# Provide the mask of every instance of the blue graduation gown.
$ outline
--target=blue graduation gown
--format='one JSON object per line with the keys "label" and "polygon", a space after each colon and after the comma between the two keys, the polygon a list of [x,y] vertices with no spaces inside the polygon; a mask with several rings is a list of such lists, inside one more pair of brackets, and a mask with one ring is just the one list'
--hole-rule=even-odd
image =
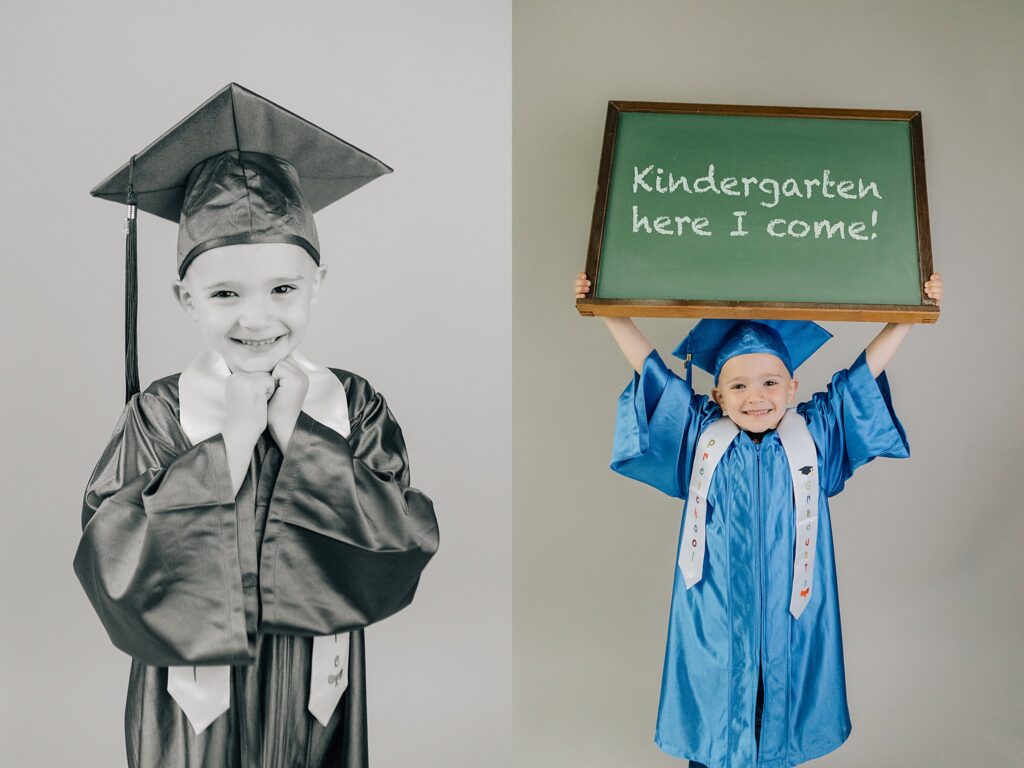
{"label": "blue graduation gown", "polygon": [[[854,470],[878,456],[901,458],[910,455],[905,433],[893,410],[885,373],[873,379],[863,352],[849,369],[836,373],[826,390],[796,407],[807,423],[817,449],[820,482],[819,525],[811,600],[798,621],[789,612],[793,568],[795,516],[792,483],[786,455],[774,430],[756,443],[742,430],[720,460],[707,496],[706,552],[702,579],[688,591],[676,566],[655,742],[667,753],[703,762],[711,768],[786,768],[822,756],[843,744],[851,729],[846,697],[834,552],[827,498],[839,493]],[[653,352],[619,399],[612,469],[676,497],[685,499],[697,439],[708,425],[722,416],[720,408],[706,396],[699,396]],[[755,741],[754,716],[759,670],[763,670],[764,700],[759,746]]]}

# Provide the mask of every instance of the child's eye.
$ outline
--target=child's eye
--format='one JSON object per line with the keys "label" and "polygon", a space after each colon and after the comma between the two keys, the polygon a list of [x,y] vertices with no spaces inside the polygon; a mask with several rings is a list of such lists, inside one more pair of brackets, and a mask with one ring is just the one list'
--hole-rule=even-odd
{"label": "child's eye", "polygon": [[734,384],[731,388],[735,390],[742,389],[743,389],[745,385],[741,384]]}
{"label": "child's eye", "polygon": [[286,284],[277,286],[273,290],[273,292],[279,294],[286,294],[296,290],[295,286]]}
{"label": "child's eye", "polygon": [[223,298],[231,298],[237,295],[233,291],[227,290],[221,290],[214,292],[210,297],[216,299]]}
{"label": "child's eye", "polygon": [[765,386],[771,387],[775,386],[779,383],[773,380],[768,380],[765,382]]}

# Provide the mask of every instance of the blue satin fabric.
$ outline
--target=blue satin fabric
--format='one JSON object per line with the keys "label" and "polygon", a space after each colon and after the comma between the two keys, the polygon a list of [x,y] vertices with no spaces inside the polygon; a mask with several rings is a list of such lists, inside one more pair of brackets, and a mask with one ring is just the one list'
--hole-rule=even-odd
{"label": "blue satin fabric", "polygon": [[[901,458],[910,455],[905,434],[893,410],[885,374],[873,379],[863,353],[849,369],[836,373],[826,390],[798,406],[817,447],[821,487],[818,540],[811,601],[798,621],[789,612],[795,546],[793,492],[787,457],[775,432],[769,432],[758,445],[742,431],[723,456],[709,489],[705,560],[702,580],[688,591],[676,566],[655,743],[669,754],[703,762],[711,768],[788,768],[833,751],[848,737],[851,729],[846,697],[834,552],[827,498],[838,493],[856,468],[879,456]],[[705,427],[722,416],[719,407],[706,396],[699,396],[653,352],[619,398],[612,470],[684,499],[696,443]],[[754,723],[759,661],[764,673],[764,701],[759,745],[755,742]]]}

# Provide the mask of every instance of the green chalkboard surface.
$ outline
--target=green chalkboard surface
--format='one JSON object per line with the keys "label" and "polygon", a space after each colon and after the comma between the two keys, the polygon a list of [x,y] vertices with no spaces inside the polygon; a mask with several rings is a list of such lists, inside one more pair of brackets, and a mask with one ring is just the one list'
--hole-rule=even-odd
{"label": "green chalkboard surface", "polygon": [[935,322],[939,312],[922,293],[922,285],[932,270],[919,112],[906,112],[621,102],[610,101],[586,271],[593,282],[592,294],[576,303],[581,314],[831,319]]}

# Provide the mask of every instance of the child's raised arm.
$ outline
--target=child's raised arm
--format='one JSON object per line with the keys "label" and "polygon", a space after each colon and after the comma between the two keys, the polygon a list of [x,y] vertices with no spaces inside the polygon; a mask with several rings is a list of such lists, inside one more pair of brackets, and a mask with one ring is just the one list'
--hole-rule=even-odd
{"label": "child's raised arm", "polygon": [[[652,345],[629,317],[604,317],[605,323],[626,359],[637,372],[642,372],[644,362],[653,349]],[[885,369],[909,331],[912,324],[889,323],[866,348],[866,359],[872,375],[876,377]],[[943,294],[942,274],[934,273],[924,285],[925,294],[938,306]],[[574,294],[576,298],[585,298],[590,291],[591,281],[581,271],[574,282]]]}
{"label": "child's raised arm", "polygon": [[[888,323],[868,346],[865,351],[867,364],[873,376],[877,378],[887,366],[907,335],[912,325],[908,323]],[[943,287],[941,274],[935,272],[924,285],[925,294],[939,306],[943,293]]]}
{"label": "child's raised arm", "polygon": [[[626,359],[637,373],[642,373],[644,362],[654,348],[651,344],[631,319],[627,317],[604,317],[605,323]],[[585,298],[590,289],[591,282],[584,273],[580,271],[574,283],[574,293],[576,298]]]}

